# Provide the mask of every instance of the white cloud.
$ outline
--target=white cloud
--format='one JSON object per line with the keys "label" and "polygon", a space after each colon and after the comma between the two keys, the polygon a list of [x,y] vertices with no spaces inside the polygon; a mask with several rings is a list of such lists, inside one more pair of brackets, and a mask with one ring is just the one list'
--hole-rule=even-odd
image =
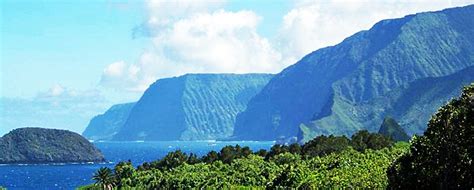
{"label": "white cloud", "polygon": [[103,71],[101,79],[100,84],[104,86],[108,86],[113,87],[119,89],[125,89],[129,91],[137,91],[135,85],[136,85],[138,76],[137,75],[140,70],[136,65],[128,65],[123,61],[116,61],[116,62],[109,64]]}
{"label": "white cloud", "polygon": [[[145,51],[136,63],[126,65],[122,62],[112,63],[104,69],[101,81],[101,85],[133,91],[144,91],[149,84],[160,78],[180,75],[188,73],[238,73],[261,72],[278,72],[282,66],[276,67],[281,58],[280,54],[274,50],[269,41],[257,33],[257,26],[262,19],[253,12],[244,10],[235,12],[231,12],[220,9],[207,13],[204,8],[190,6],[189,10],[199,10],[194,13],[169,13],[171,18],[159,19],[166,13],[160,12],[152,15],[148,22],[149,28],[153,28],[152,41],[153,46]],[[152,11],[159,11],[161,6],[171,9],[170,5],[157,6],[153,3]]]}
{"label": "white cloud", "polygon": [[268,40],[258,35],[256,31],[256,28],[260,19],[256,14],[250,11],[228,12],[220,10],[210,14],[197,14],[190,18],[176,22],[167,34],[154,38],[154,43],[158,46],[165,44],[163,51],[164,55],[175,54],[171,58],[181,65],[186,67],[189,72],[231,72],[240,73],[256,71],[261,72],[275,72],[273,64],[279,61],[280,58],[277,52],[273,50]]}
{"label": "white cloud", "polygon": [[305,1],[296,3],[295,7],[284,16],[277,40],[278,42],[278,49],[283,55],[286,61],[296,61],[310,52],[326,46],[334,45],[340,42],[345,38],[361,30],[368,29],[377,22],[384,19],[402,17],[408,14],[427,11],[432,11],[450,7],[466,5],[474,1],[425,0],[325,0],[323,1]]}
{"label": "white cloud", "polygon": [[177,1],[150,1],[146,2],[148,13],[148,20],[137,29],[151,38],[153,45],[143,52],[135,63],[126,63],[119,61],[111,64],[104,69],[101,81],[101,85],[121,90],[141,92],[147,88],[149,84],[160,78],[181,75],[187,73],[219,73],[278,72],[286,66],[294,63],[310,52],[326,46],[334,45],[340,42],[345,38],[361,30],[368,29],[374,24],[382,19],[395,18],[419,12],[438,10],[445,8],[469,4],[474,1],[422,0],[342,0],[300,1],[296,2],[293,8],[281,18],[265,18],[266,20],[275,19],[281,19],[281,25],[276,35],[271,38],[262,36],[257,33],[257,28],[263,19],[251,10],[227,11],[222,9],[223,1],[191,1],[179,0]]}
{"label": "white cloud", "polygon": [[64,89],[65,91],[64,87],[58,84],[57,84],[53,86],[52,86],[47,93],[50,96],[59,96],[64,93]]}
{"label": "white cloud", "polygon": [[108,102],[100,90],[96,89],[80,90],[73,89],[65,87],[59,84],[55,84],[50,88],[46,91],[40,92],[31,100],[38,102],[41,102],[55,106],[73,106],[77,107],[82,106],[81,104],[103,104]]}
{"label": "white cloud", "polygon": [[126,66],[124,62],[122,61],[118,61],[109,65],[105,68],[103,74],[112,77],[122,76],[124,73],[125,68]]}
{"label": "white cloud", "polygon": [[149,0],[145,1],[148,17],[147,21],[142,24],[134,29],[134,36],[141,35],[149,36],[153,36],[160,32],[161,30],[165,30],[176,21],[187,17],[191,14],[204,13],[212,11],[217,9],[221,7],[225,4],[226,0],[172,0],[174,1],[166,0]]}
{"label": "white cloud", "polygon": [[150,25],[154,26],[159,25],[166,25],[183,18],[188,16],[191,12],[192,14],[199,13],[207,12],[213,9],[221,7],[225,2],[225,0],[172,0],[174,1],[166,0],[151,0],[146,2],[146,5],[149,11],[149,17],[148,21]]}

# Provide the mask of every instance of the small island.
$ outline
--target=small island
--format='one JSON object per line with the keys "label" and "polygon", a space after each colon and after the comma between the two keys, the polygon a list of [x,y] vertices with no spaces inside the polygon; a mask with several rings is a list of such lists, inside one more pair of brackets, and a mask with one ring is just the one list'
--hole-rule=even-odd
{"label": "small island", "polygon": [[105,159],[102,153],[90,142],[79,134],[65,130],[37,128],[20,128],[12,131],[0,138],[0,164],[31,164],[54,163],[75,163],[98,162],[104,162]]}

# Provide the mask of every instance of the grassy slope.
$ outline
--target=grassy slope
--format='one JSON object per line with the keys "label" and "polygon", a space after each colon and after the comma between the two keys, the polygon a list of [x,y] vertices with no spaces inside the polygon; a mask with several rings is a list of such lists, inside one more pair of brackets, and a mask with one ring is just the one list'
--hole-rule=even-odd
{"label": "grassy slope", "polygon": [[418,134],[422,133],[426,127],[428,121],[438,108],[452,98],[460,94],[462,87],[474,81],[474,66],[448,76],[427,78],[418,80],[411,83],[406,87],[401,87],[388,92],[385,95],[362,104],[353,104],[341,98],[336,97],[331,112],[328,116],[304,125],[302,128],[306,133],[305,139],[310,139],[315,136],[321,134],[341,134],[349,135],[358,130],[366,128],[373,132],[378,131],[379,127],[382,122],[384,117],[390,116],[395,118],[409,135]]}

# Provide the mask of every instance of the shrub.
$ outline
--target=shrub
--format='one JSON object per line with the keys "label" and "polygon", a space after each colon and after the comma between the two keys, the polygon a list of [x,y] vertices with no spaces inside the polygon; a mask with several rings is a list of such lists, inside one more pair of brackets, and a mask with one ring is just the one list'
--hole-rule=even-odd
{"label": "shrub", "polygon": [[474,187],[474,92],[474,83],[464,89],[460,98],[452,100],[446,105],[440,108],[430,121],[428,127],[423,136],[415,137],[412,141],[410,152],[404,155],[394,162],[387,172],[389,179],[389,188],[394,189],[405,189],[415,187],[423,189],[469,189]]}
{"label": "shrub", "polygon": [[323,135],[315,138],[303,145],[302,151],[303,155],[311,157],[328,155],[334,152],[340,152],[345,149],[349,146],[350,141],[347,137],[343,136],[335,136],[331,135],[327,137]]}

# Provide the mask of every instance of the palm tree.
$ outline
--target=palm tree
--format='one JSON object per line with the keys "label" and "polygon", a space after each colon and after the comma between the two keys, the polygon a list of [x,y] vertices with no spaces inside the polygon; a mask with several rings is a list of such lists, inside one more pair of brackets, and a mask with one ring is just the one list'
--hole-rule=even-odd
{"label": "palm tree", "polygon": [[114,177],[111,169],[107,167],[102,167],[94,174],[93,179],[97,182],[94,184],[99,185],[104,189],[111,190],[113,187],[114,181]]}

